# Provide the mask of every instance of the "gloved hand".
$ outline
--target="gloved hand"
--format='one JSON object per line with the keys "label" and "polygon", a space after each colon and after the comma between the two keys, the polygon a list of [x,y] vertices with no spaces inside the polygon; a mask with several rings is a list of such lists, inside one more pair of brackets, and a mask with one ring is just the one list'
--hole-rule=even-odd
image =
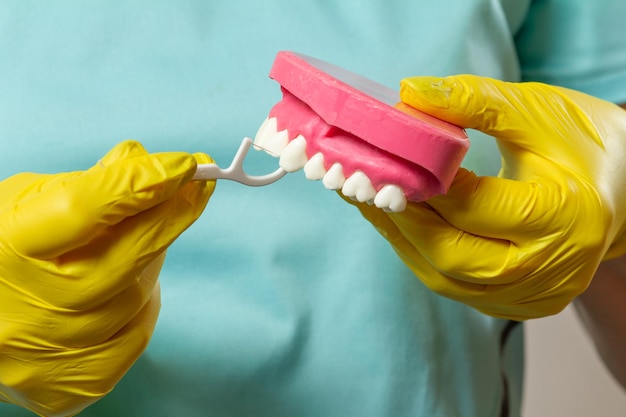
{"label": "gloved hand", "polygon": [[498,177],[480,177],[464,169],[459,171],[447,195],[438,196],[423,203],[413,203],[402,213],[386,213],[374,207],[357,204],[362,213],[392,245],[403,260],[425,284],[437,293],[470,305],[489,315],[516,320],[522,320],[557,313],[586,288],[602,258],[620,255],[626,251],[624,228],[626,207],[626,112],[615,105],[578,92],[538,83],[508,83],[475,76],[461,75],[446,78],[420,77],[404,79],[401,84],[401,100],[424,112],[462,127],[479,130],[496,137],[502,156],[502,168]]}
{"label": "gloved hand", "polygon": [[0,400],[17,404],[43,416],[65,416],[74,415],[109,392],[143,351],[151,337],[160,306],[158,276],[167,248],[202,212],[214,188],[214,182],[189,181],[198,162],[212,162],[208,156],[179,153],[148,154],[138,142],[126,141],[113,148],[101,161],[87,171],[46,175],[22,173],[0,182],[0,355]]}

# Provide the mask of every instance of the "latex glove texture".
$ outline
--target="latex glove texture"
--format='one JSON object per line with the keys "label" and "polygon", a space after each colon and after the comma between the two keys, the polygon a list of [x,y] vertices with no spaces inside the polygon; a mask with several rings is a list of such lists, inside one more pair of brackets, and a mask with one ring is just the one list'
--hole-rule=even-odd
{"label": "latex glove texture", "polygon": [[212,162],[208,155],[180,153],[148,153],[137,141],[125,141],[115,147],[89,170],[47,175],[28,173],[19,174],[0,182],[0,355],[0,400],[17,404],[43,416],[72,416],[109,392],[144,350],[153,332],[160,305],[158,278],[167,247],[199,217],[212,193],[215,182],[190,181],[198,162]]}
{"label": "latex glove texture", "polygon": [[366,205],[357,205],[362,213],[389,241],[403,260],[426,285],[439,294],[470,305],[487,314],[507,319],[522,320],[557,313],[586,288],[602,258],[624,254],[624,216],[626,212],[626,112],[616,105],[575,91],[538,83],[510,83],[469,75],[461,75],[444,78],[412,77],[401,82],[401,100],[422,111],[465,128],[476,129],[495,137],[502,155],[502,167],[498,177],[478,176],[464,168],[459,171],[447,195],[437,196],[424,203],[412,203],[403,213],[387,213]]}

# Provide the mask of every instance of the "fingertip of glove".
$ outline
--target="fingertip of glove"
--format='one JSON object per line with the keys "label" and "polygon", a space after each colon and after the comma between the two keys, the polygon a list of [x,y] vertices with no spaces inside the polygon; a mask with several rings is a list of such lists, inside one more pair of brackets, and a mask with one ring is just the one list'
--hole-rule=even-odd
{"label": "fingertip of glove", "polygon": [[189,183],[196,170],[197,164],[196,160],[191,154],[183,152],[164,152],[151,154],[125,160],[120,163],[110,167],[109,175],[103,181],[110,184],[111,195],[125,195],[129,189],[137,202],[144,201],[150,205],[171,197],[176,192]]}
{"label": "fingertip of glove", "polygon": [[461,208],[466,200],[473,198],[474,194],[479,186],[480,179],[474,172],[460,167],[447,193],[434,196],[427,201],[427,204],[438,209],[443,209],[447,207],[454,210],[461,209]]}
{"label": "fingertip of glove", "polygon": [[[184,192],[186,199],[190,202],[192,206],[204,206],[214,191],[216,184],[216,180],[203,180],[201,181],[192,181],[185,186]],[[216,162],[207,154],[198,152],[191,155],[197,165],[200,164],[211,164]]]}
{"label": "fingertip of glove", "polygon": [[210,164],[215,163],[215,162],[212,157],[204,153],[203,153],[198,152],[193,154],[193,156],[198,164]]}
{"label": "fingertip of glove", "polygon": [[[204,193],[206,193],[210,196],[214,190],[216,184],[216,180],[207,180],[203,181],[197,181],[199,187],[201,187]],[[192,154],[198,164],[211,164],[215,163],[214,159],[210,156],[204,153],[199,152]]]}
{"label": "fingertip of glove", "polygon": [[403,102],[421,110],[434,108],[439,109],[445,109],[449,108],[450,96],[452,90],[451,87],[445,78],[429,76],[420,76],[416,77],[411,77],[401,80],[400,85],[400,97]]}
{"label": "fingertip of glove", "polygon": [[128,139],[117,144],[107,152],[99,162],[101,164],[105,166],[109,165],[114,162],[120,160],[138,156],[147,154],[147,152],[141,143],[137,141],[132,139]]}
{"label": "fingertip of glove", "polygon": [[195,172],[198,163],[194,155],[183,152],[166,152],[162,153],[157,153],[153,155],[154,158],[160,165],[166,178],[177,178],[179,177],[184,178],[191,177]]}

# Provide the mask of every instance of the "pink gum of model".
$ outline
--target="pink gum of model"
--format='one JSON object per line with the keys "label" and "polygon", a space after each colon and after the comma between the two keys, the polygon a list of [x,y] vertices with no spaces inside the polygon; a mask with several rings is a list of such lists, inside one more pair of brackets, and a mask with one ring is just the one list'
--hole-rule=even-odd
{"label": "pink gum of model", "polygon": [[409,201],[423,201],[435,195],[446,193],[469,147],[469,140],[464,130],[456,126],[430,116],[400,102],[398,92],[358,75],[320,60],[290,51],[282,51],[277,54],[269,75],[281,85],[283,99],[270,110],[270,117],[276,117],[278,130],[287,129],[290,141],[301,134],[307,141],[306,152],[309,159],[318,152],[323,153],[326,170],[335,162],[340,162],[347,177],[356,171],[361,171],[367,175],[377,190],[388,184],[400,186]]}

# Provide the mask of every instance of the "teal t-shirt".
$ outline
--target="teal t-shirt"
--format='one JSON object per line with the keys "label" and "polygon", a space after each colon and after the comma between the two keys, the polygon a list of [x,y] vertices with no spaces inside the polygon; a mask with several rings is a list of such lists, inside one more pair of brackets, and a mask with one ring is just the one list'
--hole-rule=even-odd
{"label": "teal t-shirt", "polygon": [[[200,151],[212,155],[220,165],[228,165],[243,136],[252,136],[280,96],[279,86],[266,75],[279,50],[293,50],[327,60],[394,88],[404,76],[472,73],[516,81],[531,78],[565,84],[615,100],[626,99],[626,60],[621,25],[609,25],[624,8],[619,1],[441,0],[436,1],[226,0],[45,2],[3,1],[0,13],[0,179],[21,171],[56,172],[88,168],[116,143],[129,137],[141,141],[149,151]],[[203,216],[171,246],[161,277],[162,307],[158,325],[145,353],[110,394],[82,413],[80,417],[321,416],[503,417],[520,415],[523,356],[523,329],[431,293],[405,267],[386,242],[352,207],[321,185],[296,172],[265,188],[252,188],[221,180]],[[472,145],[464,165],[483,174],[497,174],[500,159],[492,139],[471,131]],[[253,154],[249,162],[250,171],[268,172],[276,167],[276,160]],[[13,405],[0,405],[2,417],[31,416]],[[578,29],[586,47],[581,51],[570,37],[571,25]],[[556,7],[567,9],[570,21],[561,22]],[[595,13],[593,25],[587,20],[591,9]]]}

